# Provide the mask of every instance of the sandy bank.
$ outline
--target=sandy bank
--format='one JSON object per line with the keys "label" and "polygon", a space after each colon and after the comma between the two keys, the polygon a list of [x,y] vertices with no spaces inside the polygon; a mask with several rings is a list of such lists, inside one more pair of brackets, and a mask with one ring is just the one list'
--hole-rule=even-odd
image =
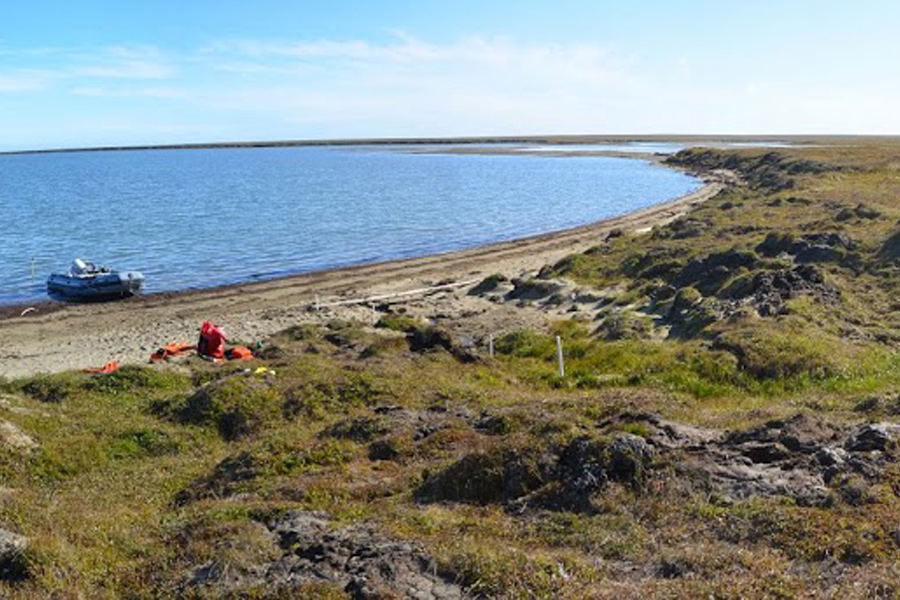
{"label": "sandy bank", "polygon": [[[115,303],[65,306],[41,305],[24,316],[16,316],[22,311],[6,310],[7,318],[0,320],[0,335],[4,341],[0,354],[0,376],[11,378],[99,365],[112,360],[143,363],[156,348],[172,340],[196,340],[198,325],[205,319],[222,324],[232,339],[258,340],[297,323],[339,316],[374,321],[378,316],[369,306],[349,305],[316,312],[308,310],[318,299],[321,303],[395,293],[430,286],[442,282],[475,279],[497,272],[512,276],[535,271],[544,265],[597,244],[611,229],[642,230],[670,221],[719,192],[725,184],[711,179],[706,186],[691,194],[640,211],[564,231],[443,254],[306,274],[280,279],[203,290],[154,295]],[[456,310],[470,310],[489,320],[495,307],[462,291],[446,291],[415,300],[420,305],[438,312],[443,304],[452,302]]]}

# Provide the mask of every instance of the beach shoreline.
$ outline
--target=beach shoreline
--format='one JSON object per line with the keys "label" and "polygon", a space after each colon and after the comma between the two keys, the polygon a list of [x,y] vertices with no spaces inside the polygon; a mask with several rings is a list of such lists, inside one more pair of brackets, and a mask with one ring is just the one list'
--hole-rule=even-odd
{"label": "beach shoreline", "polygon": [[159,293],[111,303],[91,304],[30,303],[0,307],[0,332],[5,342],[0,354],[0,376],[10,378],[89,367],[115,360],[124,363],[145,362],[152,351],[170,341],[195,339],[198,325],[204,320],[213,320],[226,326],[233,339],[258,340],[299,322],[338,316],[353,318],[361,308],[350,303],[343,310],[331,310],[325,315],[308,310],[316,303],[386,295],[448,282],[482,278],[496,272],[517,277],[600,243],[611,230],[642,231],[668,222],[715,195],[728,184],[727,177],[704,176],[704,186],[691,193],[648,208],[577,227],[445,253],[324,270],[262,281],[231,284],[211,288]]}

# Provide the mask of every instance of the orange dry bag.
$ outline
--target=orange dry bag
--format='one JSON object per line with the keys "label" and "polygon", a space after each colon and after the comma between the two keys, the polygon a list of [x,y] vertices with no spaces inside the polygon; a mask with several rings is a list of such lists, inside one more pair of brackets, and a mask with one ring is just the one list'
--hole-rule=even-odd
{"label": "orange dry bag", "polygon": [[224,358],[226,336],[224,332],[221,328],[210,322],[205,321],[202,325],[199,339],[197,349],[199,355],[214,358]]}
{"label": "orange dry bag", "polygon": [[236,347],[229,349],[226,353],[226,357],[230,360],[246,360],[254,358],[252,352],[249,348],[244,347]]}

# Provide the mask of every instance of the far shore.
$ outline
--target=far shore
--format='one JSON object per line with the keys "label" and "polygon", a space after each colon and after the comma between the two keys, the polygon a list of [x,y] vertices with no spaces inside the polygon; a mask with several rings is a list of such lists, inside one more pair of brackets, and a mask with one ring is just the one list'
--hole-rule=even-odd
{"label": "far shore", "polygon": [[[271,280],[229,285],[208,289],[154,294],[111,303],[74,305],[47,303],[8,306],[0,310],[0,335],[5,341],[0,353],[0,377],[16,377],[96,366],[114,360],[123,363],[143,363],[156,348],[171,341],[196,339],[196,331],[202,320],[212,320],[225,326],[232,339],[260,340],[294,324],[336,317],[377,321],[378,314],[371,306],[356,304],[320,311],[310,310],[315,304],[403,292],[448,282],[478,279],[498,272],[511,277],[533,274],[543,266],[600,243],[612,230],[643,231],[670,221],[717,194],[728,183],[712,177],[701,190],[636,212],[561,231],[442,254],[321,271]],[[440,311],[441,302],[452,296],[459,307],[482,312],[494,309],[479,298],[466,297],[464,289],[415,299],[424,310]]]}
{"label": "far shore", "polygon": [[0,152],[0,156],[59,153],[210,149],[300,147],[309,146],[394,145],[434,145],[499,143],[546,144],[589,144],[643,142],[778,142],[801,144],[850,144],[873,140],[900,141],[899,136],[821,135],[691,135],[667,134],[623,135],[555,135],[498,136],[477,136],[418,138],[301,139],[295,140],[202,142],[194,143],[122,145],[85,147],[30,149],[13,150]]}

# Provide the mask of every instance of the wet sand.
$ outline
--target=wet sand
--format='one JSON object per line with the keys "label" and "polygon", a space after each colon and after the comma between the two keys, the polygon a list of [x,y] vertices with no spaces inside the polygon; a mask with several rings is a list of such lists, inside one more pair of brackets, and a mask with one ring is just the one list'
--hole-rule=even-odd
{"label": "wet sand", "polygon": [[[0,311],[0,376],[10,378],[96,366],[115,360],[124,363],[145,363],[156,348],[171,341],[194,341],[202,320],[211,320],[223,326],[231,339],[257,341],[294,324],[334,318],[356,318],[373,323],[380,316],[370,305],[349,303],[316,311],[316,305],[394,294],[438,285],[479,279],[498,272],[510,277],[528,274],[571,253],[583,251],[601,242],[613,228],[639,232],[667,222],[717,194],[727,183],[711,178],[703,188],[689,195],[636,212],[568,230],[443,254],[311,273],[279,279],[209,289],[151,295],[113,303],[70,305],[47,303],[7,307]],[[432,294],[415,294],[403,297],[431,315],[451,305],[455,311],[477,313],[484,319],[510,319],[509,308],[495,307],[483,299],[467,296],[464,288],[439,290]],[[20,313],[31,305],[35,309],[20,317]]]}

